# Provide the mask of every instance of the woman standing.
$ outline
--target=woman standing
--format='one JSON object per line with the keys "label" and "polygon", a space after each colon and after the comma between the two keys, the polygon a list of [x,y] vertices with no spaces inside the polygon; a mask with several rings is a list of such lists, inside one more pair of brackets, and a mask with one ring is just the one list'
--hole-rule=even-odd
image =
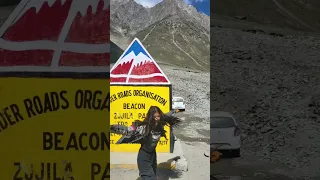
{"label": "woman standing", "polygon": [[117,144],[122,143],[140,143],[141,145],[139,150],[137,159],[139,174],[142,180],[156,180],[157,162],[156,148],[159,141],[161,137],[165,137],[167,139],[164,128],[164,125],[173,126],[181,122],[179,118],[172,116],[176,111],[173,110],[166,114],[161,111],[159,107],[155,106],[151,106],[147,114],[146,118],[142,121],[135,121],[132,125],[128,127],[121,125],[111,125],[111,132],[124,135]]}

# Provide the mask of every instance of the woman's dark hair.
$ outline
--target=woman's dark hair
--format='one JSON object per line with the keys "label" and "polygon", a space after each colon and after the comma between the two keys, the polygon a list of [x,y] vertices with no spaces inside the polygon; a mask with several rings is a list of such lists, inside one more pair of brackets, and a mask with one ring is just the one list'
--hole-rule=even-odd
{"label": "woman's dark hair", "polygon": [[[163,128],[163,126],[167,125],[168,126],[174,126],[181,122],[182,121],[178,118],[174,116],[169,116],[163,113],[159,107],[155,106],[151,106],[148,111],[143,123],[145,126],[146,124],[145,135],[148,135],[151,131],[158,127],[161,128],[162,128],[162,136],[166,137],[165,135],[166,131]],[[154,119],[154,115],[155,113],[159,113],[160,117],[160,119],[158,123],[158,125],[156,128],[156,124]]]}

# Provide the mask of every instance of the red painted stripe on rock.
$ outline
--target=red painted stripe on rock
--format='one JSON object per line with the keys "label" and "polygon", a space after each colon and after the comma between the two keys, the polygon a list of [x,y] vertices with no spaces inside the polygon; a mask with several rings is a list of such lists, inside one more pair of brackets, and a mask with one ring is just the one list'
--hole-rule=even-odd
{"label": "red painted stripe on rock", "polygon": [[76,42],[83,43],[96,44],[109,43],[110,41],[110,8],[103,10],[104,6],[104,1],[100,0],[97,7],[97,11],[94,13],[92,13],[92,8],[90,5],[87,9],[87,14],[83,17],[80,12],[78,12],[70,28],[69,33],[66,39],[67,42]]}
{"label": "red painted stripe on rock", "polygon": [[115,83],[122,83],[126,82],[126,77],[116,78],[110,77],[110,82]]}
{"label": "red painted stripe on rock", "polygon": [[64,52],[66,51],[62,52],[60,57],[59,66],[110,66],[110,53],[95,53],[97,54],[84,53]]}
{"label": "red painted stripe on rock", "polygon": [[111,74],[128,74],[133,62],[133,59],[130,61],[122,64],[118,64],[116,68],[112,70]]}
{"label": "red painted stripe on rock", "polygon": [[147,75],[157,73],[161,73],[159,69],[154,63],[155,62],[146,62],[145,64],[141,63],[136,66],[134,66],[132,70],[131,75]]}
{"label": "red painted stripe on rock", "polygon": [[47,40],[57,41],[62,28],[67,18],[68,14],[72,1],[73,0],[68,0],[61,6],[61,0],[56,0],[54,4],[49,8],[48,2],[44,2],[44,3],[38,13],[36,13],[36,9],[37,8],[33,7],[26,11],[16,23],[9,27],[3,36],[3,39],[7,40],[20,42],[23,41]]}
{"label": "red painted stripe on rock", "polygon": [[157,76],[148,78],[137,79],[133,78],[129,78],[129,81],[130,83],[135,82],[146,82],[150,83],[159,82],[168,82],[166,78],[162,76]]}
{"label": "red painted stripe on rock", "polygon": [[13,51],[4,49],[0,49],[0,66],[50,66],[54,52],[51,50],[35,50],[17,51]]}

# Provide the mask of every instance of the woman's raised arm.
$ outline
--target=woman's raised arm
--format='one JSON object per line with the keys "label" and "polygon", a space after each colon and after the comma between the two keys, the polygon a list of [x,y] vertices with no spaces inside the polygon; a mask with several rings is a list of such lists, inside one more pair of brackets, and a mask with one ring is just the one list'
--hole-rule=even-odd
{"label": "woman's raised arm", "polygon": [[132,125],[127,127],[128,126],[118,124],[110,125],[110,129],[111,133],[119,134],[124,135],[129,135],[127,136],[138,134],[143,134],[145,129],[144,126],[138,124],[140,124],[140,123],[135,121],[135,122],[132,123]]}
{"label": "woman's raised arm", "polygon": [[177,109],[176,110],[174,109],[172,110],[165,114],[165,115],[170,116],[174,115],[176,113],[180,111]]}
{"label": "woman's raised arm", "polygon": [[117,134],[126,135],[134,134],[135,128],[131,126],[128,127],[124,125],[116,124],[112,124],[114,125],[110,125],[110,132],[113,133]]}

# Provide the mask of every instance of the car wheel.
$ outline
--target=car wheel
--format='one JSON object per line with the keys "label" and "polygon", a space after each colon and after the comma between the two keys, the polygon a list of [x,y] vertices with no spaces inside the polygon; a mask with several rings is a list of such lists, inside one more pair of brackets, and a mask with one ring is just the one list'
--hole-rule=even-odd
{"label": "car wheel", "polygon": [[236,157],[240,157],[241,156],[240,151],[240,149],[237,149],[233,151],[233,156]]}

